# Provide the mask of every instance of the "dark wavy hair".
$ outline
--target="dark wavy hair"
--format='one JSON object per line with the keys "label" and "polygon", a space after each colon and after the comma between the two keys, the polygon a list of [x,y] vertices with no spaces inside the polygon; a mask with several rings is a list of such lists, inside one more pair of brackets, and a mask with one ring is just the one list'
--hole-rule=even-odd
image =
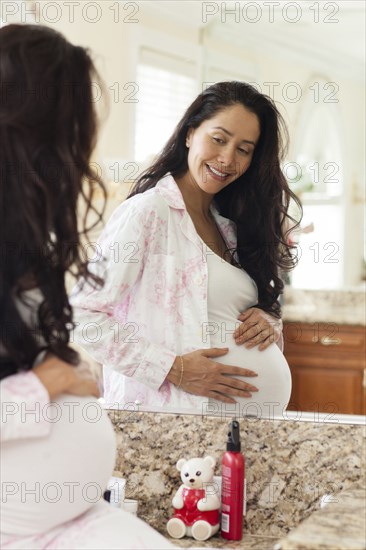
{"label": "dark wavy hair", "polygon": [[232,252],[236,252],[240,264],[255,281],[258,288],[258,307],[278,317],[282,314],[278,300],[284,286],[278,271],[292,269],[296,263],[296,256],[287,241],[290,225],[295,228],[299,223],[288,214],[289,200],[293,199],[302,213],[301,205],[299,200],[290,189],[280,165],[286,154],[288,139],[288,132],[284,121],[275,104],[271,98],[258,92],[253,86],[241,82],[233,81],[213,84],[203,91],[187,109],[168,142],[153,164],[141,174],[129,196],[130,197],[154,187],[163,176],[170,172],[174,178],[183,176],[188,170],[186,139],[188,129],[199,127],[202,122],[211,118],[227,107],[239,104],[257,115],[260,125],[260,137],[255,149],[251,164],[247,171],[232,183],[215,195],[215,204],[220,214],[235,222],[237,229],[237,248]]}
{"label": "dark wavy hair", "polygon": [[[40,351],[47,349],[63,360],[75,365],[79,363],[79,354],[69,346],[70,331],[73,327],[72,312],[65,285],[65,276],[68,272],[77,277],[83,276],[97,286],[103,281],[89,272],[80,241],[103,217],[91,204],[96,190],[101,190],[105,201],[106,193],[103,182],[89,164],[96,141],[98,122],[93,95],[93,82],[102,83],[96,71],[88,50],[71,44],[58,32],[44,26],[11,24],[0,29],[0,128],[1,172],[0,189],[1,231],[0,310],[0,378],[30,368]],[[42,299],[36,312],[38,323],[37,328],[29,326],[19,311],[19,300],[26,307],[26,289],[40,289]],[[77,205],[81,197],[85,204],[82,226],[78,228]],[[86,215],[93,210],[97,220],[91,227],[87,227]]]}

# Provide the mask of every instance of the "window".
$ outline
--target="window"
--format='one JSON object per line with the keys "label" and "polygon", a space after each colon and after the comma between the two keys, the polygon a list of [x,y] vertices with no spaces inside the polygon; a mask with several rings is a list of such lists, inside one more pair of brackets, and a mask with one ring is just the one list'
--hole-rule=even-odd
{"label": "window", "polygon": [[338,288],[344,284],[344,230],[343,180],[341,135],[337,104],[322,102],[316,103],[308,101],[304,106],[302,123],[298,128],[298,142],[296,148],[295,162],[287,164],[287,178],[292,170],[290,185],[299,196],[303,205],[304,215],[299,236],[299,262],[292,274],[292,285],[297,288]]}
{"label": "window", "polygon": [[143,48],[140,53],[140,59],[137,69],[137,80],[139,88],[139,101],[136,106],[135,157],[137,161],[144,163],[161,150],[170,136],[188,106],[198,94],[197,89],[194,63],[181,58],[171,56],[149,49]]}

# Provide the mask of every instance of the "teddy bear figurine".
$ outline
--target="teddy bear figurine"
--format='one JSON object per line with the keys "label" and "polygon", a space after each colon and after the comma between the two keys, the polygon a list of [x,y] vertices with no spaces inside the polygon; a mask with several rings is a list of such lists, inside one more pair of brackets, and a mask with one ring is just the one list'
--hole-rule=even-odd
{"label": "teddy bear figurine", "polygon": [[219,516],[220,502],[218,490],[213,482],[214,470],[217,461],[209,455],[204,458],[194,458],[187,460],[183,458],[177,461],[176,466],[181,475],[182,483],[172,501],[174,509],[174,516],[167,522],[167,530],[170,536],[178,539],[188,535],[199,541],[206,540],[219,531]]}

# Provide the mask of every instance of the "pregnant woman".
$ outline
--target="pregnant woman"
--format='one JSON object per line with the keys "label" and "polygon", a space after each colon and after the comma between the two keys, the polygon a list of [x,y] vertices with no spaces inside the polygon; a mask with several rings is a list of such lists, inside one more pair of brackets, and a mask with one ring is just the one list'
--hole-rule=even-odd
{"label": "pregnant woman", "polygon": [[277,272],[293,267],[294,261],[285,236],[289,198],[297,199],[290,190],[279,165],[283,155],[281,127],[286,130],[281,116],[271,98],[258,93],[252,86],[239,82],[220,82],[205,89],[188,108],[165,147],[153,164],[141,175],[128,199],[116,209],[101,236],[97,247],[98,257],[88,268],[105,279],[104,288],[94,289],[82,280],[74,290],[72,298],[77,322],[76,341],[104,366],[105,398],[110,406],[124,406],[139,403],[142,407],[172,409],[182,408],[202,412],[212,410],[219,404],[231,410],[238,405],[255,406],[250,412],[260,415],[266,403],[277,403],[277,414],[288,405],[291,389],[289,368],[279,348],[282,344],[279,298],[284,286]]}

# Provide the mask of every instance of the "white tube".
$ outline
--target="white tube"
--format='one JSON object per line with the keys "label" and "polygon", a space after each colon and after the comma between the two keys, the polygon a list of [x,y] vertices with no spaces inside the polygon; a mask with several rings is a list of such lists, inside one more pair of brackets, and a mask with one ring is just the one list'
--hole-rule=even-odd
{"label": "white tube", "polygon": [[125,490],[126,480],[123,478],[111,477],[108,483],[108,488],[111,492],[110,499],[110,503],[112,506],[120,508],[125,498]]}

